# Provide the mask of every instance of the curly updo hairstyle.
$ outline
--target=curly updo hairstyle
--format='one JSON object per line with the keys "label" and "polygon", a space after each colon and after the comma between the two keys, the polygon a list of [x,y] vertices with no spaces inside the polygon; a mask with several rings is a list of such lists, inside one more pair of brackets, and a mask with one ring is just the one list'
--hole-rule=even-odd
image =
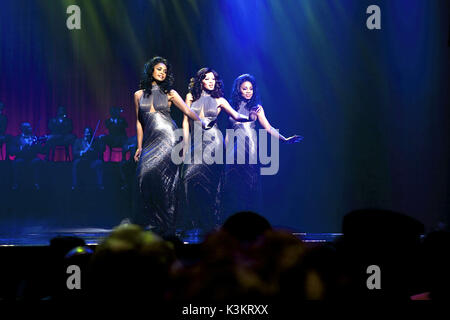
{"label": "curly updo hairstyle", "polygon": [[[151,94],[152,82],[155,81],[159,86],[164,93],[168,94],[173,87],[174,78],[171,65],[166,59],[162,57],[156,56],[151,59],[146,63],[145,63],[143,71],[141,77],[139,88],[144,90],[144,94],[149,95]],[[154,68],[159,63],[165,64],[167,68],[167,72],[165,80],[161,82],[153,78],[153,74]]]}
{"label": "curly updo hairstyle", "polygon": [[[188,88],[189,92],[193,95],[193,102],[199,99],[203,90],[208,93],[214,98],[220,98],[224,96],[223,89],[223,83],[216,71],[210,68],[201,68],[194,77],[190,79],[190,83]],[[213,90],[208,90],[203,88],[202,82],[205,78],[207,73],[213,73],[216,82]]]}
{"label": "curly updo hairstyle", "polygon": [[[245,108],[249,110],[256,109],[260,103],[259,92],[256,83],[255,79],[252,75],[248,74],[242,74],[235,79],[233,85],[231,96],[231,105],[235,110],[239,109],[240,102],[242,101],[246,102]],[[245,99],[241,94],[240,88],[242,84],[247,81],[250,82],[253,88],[253,97],[249,100]]]}

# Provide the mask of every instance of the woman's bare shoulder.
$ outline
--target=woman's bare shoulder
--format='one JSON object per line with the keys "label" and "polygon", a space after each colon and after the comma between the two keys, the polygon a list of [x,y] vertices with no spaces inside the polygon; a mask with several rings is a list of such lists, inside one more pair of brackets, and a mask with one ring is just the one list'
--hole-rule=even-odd
{"label": "woman's bare shoulder", "polygon": [[144,90],[141,89],[139,90],[134,93],[134,97],[136,98],[140,98],[142,95],[144,91]]}

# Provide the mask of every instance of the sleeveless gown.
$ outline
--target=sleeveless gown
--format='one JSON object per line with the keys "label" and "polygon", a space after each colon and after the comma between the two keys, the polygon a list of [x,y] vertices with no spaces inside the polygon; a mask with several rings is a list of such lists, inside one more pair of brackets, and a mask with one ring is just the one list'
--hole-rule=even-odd
{"label": "sleeveless gown", "polygon": [[[178,187],[179,177],[178,167],[171,159],[171,153],[174,146],[177,142],[174,130],[178,128],[171,118],[167,95],[156,85],[153,85],[150,95],[144,93],[139,100],[138,118],[143,128],[143,134],[142,153],[137,165],[137,179],[139,191],[142,200],[140,214],[137,223],[146,225],[151,227],[154,232],[161,234],[174,234],[175,230],[176,216],[176,192]],[[150,112],[152,106],[156,112]]]}
{"label": "sleeveless gown", "polygon": [[[236,121],[230,117],[229,120],[229,127],[233,129],[236,137],[234,141],[229,140],[227,148],[232,148],[234,151],[234,160],[233,164],[226,163],[225,172],[222,213],[223,219],[239,211],[253,211],[261,214],[262,192],[260,177],[260,166],[258,160],[258,144],[256,126],[256,121],[242,123]],[[237,111],[238,113],[249,116],[250,110],[246,108],[246,103],[242,100]],[[245,162],[241,164],[237,161],[239,152],[245,156]]]}
{"label": "sleeveless gown", "polygon": [[200,98],[192,103],[191,110],[199,116],[203,108],[204,119],[203,120],[210,129],[204,130],[199,121],[195,121],[189,120],[190,128],[190,139],[191,146],[187,154],[183,167],[183,181],[184,189],[182,192],[184,197],[183,220],[183,228],[188,229],[199,229],[205,233],[210,231],[219,225],[221,221],[219,216],[220,204],[220,191],[223,168],[223,164],[214,162],[215,157],[219,157],[223,162],[223,136],[218,127],[216,122],[217,118],[217,101],[205,92],[203,92]]}

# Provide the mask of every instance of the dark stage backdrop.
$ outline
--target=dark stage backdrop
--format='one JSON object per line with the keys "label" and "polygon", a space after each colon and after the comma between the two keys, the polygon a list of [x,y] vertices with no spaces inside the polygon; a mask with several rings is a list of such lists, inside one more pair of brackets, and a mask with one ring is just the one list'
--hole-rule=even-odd
{"label": "dark stage backdrop", "polygon": [[[80,136],[85,125],[94,127],[99,118],[103,121],[97,134],[105,133],[104,121],[111,106],[122,106],[129,125],[128,134],[135,135],[135,118],[132,96],[138,85],[141,69],[146,60],[155,55],[167,57],[173,65],[176,78],[175,88],[184,97],[189,79],[200,67],[209,66],[217,70],[224,80],[226,92],[229,96],[233,79],[241,73],[252,73],[258,81],[264,108],[269,121],[285,135],[302,134],[305,142],[295,145],[282,145],[280,151],[280,169],[277,175],[263,177],[264,199],[263,214],[274,224],[309,232],[339,232],[342,216],[350,210],[370,206],[399,210],[419,219],[431,228],[448,212],[449,150],[449,46],[449,6],[446,0],[333,1],[319,0],[182,0],[78,0],[2,0],[0,6],[0,100],[5,104],[9,134],[16,135],[20,121],[30,121],[38,135],[47,134],[47,123],[59,105],[66,106],[74,124],[74,133]],[[66,9],[73,3],[81,8],[81,30],[68,30]],[[381,10],[381,30],[367,30],[367,6],[377,4]],[[173,116],[180,126],[181,113],[173,109]]]}

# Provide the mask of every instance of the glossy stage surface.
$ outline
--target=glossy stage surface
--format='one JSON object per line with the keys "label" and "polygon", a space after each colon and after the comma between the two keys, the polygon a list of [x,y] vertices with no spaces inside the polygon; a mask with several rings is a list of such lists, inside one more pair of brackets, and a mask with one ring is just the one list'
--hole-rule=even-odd
{"label": "glossy stage surface", "polygon": [[[45,246],[49,245],[52,238],[59,237],[78,237],[83,239],[87,245],[96,245],[102,242],[110,233],[113,229],[89,228],[76,228],[54,229],[45,229],[38,227],[31,227],[22,230],[22,233],[13,235],[4,233],[0,235],[0,247],[11,246]],[[305,242],[332,242],[342,235],[339,233],[311,233],[293,232],[293,234],[301,239]],[[186,244],[195,244],[199,243],[203,240],[203,236],[199,234],[198,230],[191,230],[182,234],[177,232],[177,236]]]}

